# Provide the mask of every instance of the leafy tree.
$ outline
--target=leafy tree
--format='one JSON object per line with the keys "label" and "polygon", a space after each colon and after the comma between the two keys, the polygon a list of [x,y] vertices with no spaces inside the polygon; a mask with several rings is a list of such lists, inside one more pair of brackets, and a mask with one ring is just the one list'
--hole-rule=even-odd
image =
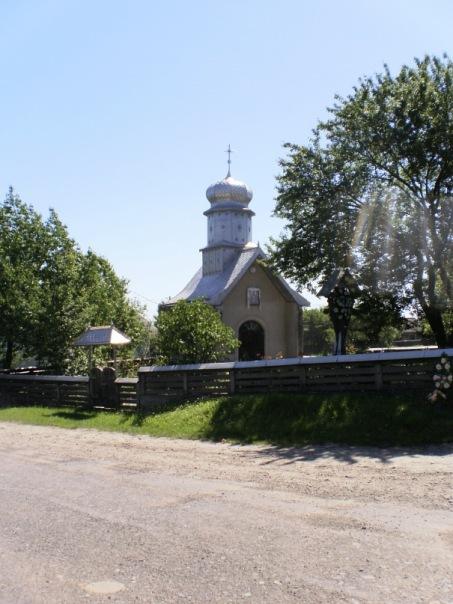
{"label": "leafy tree", "polygon": [[386,67],[384,73],[360,81],[347,98],[337,97],[328,120],[318,124],[308,146],[285,144],[289,156],[281,161],[282,172],[278,180],[278,192],[275,214],[286,221],[286,230],[280,238],[272,241],[271,258],[275,267],[301,286],[307,286],[314,292],[320,279],[324,279],[337,267],[347,266],[353,269],[368,295],[387,292],[403,307],[412,305],[423,313],[440,347],[453,344],[453,333],[445,323],[445,313],[452,309],[453,239],[453,62],[445,56],[443,60],[427,56],[412,67],[404,66],[395,78]]}
{"label": "leafy tree", "polygon": [[[405,323],[400,314],[400,308],[390,294],[374,296],[367,293],[362,296],[352,314],[349,329],[347,353],[364,351],[371,347],[390,347],[401,333]],[[304,326],[304,352],[308,355],[320,355],[332,354],[335,340],[334,330],[326,308],[304,310],[303,316]]]}
{"label": "leafy tree", "polygon": [[304,340],[304,353],[308,355],[313,355],[324,354],[322,355],[332,354],[335,338],[335,334],[329,317],[325,309],[318,309],[308,309],[303,311]]}
{"label": "leafy tree", "polygon": [[[110,263],[104,258],[89,250],[82,260],[79,288],[83,295],[81,301],[83,305],[84,329],[89,325],[109,325],[113,324],[131,338],[131,345],[119,348],[117,355],[120,367],[129,367],[133,371],[132,365],[127,363],[138,349],[141,355],[149,344],[151,327],[150,321],[145,318],[145,308],[136,301],[128,298],[127,287],[128,283],[125,279],[118,277]],[[99,364],[105,363],[112,352],[109,348],[102,347],[95,351],[95,361]],[[86,351],[77,350],[73,353],[79,360],[79,365],[73,360],[71,364],[76,368],[80,366],[80,357],[82,357],[82,367],[86,367]]]}
{"label": "leafy tree", "polygon": [[[127,298],[127,282],[117,276],[108,261],[91,252],[83,254],[52,209],[46,221],[30,206],[24,204],[11,188],[5,200],[0,206],[0,344],[4,352],[3,367],[10,368],[15,350],[20,350],[24,355],[35,356],[59,372],[87,370],[86,351],[72,349],[71,345],[74,338],[90,325],[113,324],[130,335],[132,343],[128,350],[122,349],[121,356],[129,356],[138,342],[143,342],[149,329],[149,323],[144,317],[144,308]],[[105,361],[109,353],[108,349],[97,350],[98,361]]]}
{"label": "leafy tree", "polygon": [[158,344],[163,362],[181,364],[190,363],[213,362],[225,359],[239,344],[232,329],[223,323],[219,314],[213,307],[200,300],[190,302],[183,300],[178,302],[172,307],[165,309],[161,309],[156,320],[156,325],[158,332]]}
{"label": "leafy tree", "polygon": [[352,347],[360,351],[363,351],[370,347],[388,347],[392,345],[395,339],[401,334],[406,322],[402,315],[402,307],[398,298],[387,292],[381,293],[370,293],[370,291],[364,291],[361,295],[356,306],[353,311],[350,328],[350,340]]}
{"label": "leafy tree", "polygon": [[62,224],[55,211],[51,209],[49,217],[45,223],[45,235],[42,248],[43,262],[39,271],[39,278],[41,285],[39,301],[35,315],[35,326],[25,342],[38,359],[50,365],[55,372],[64,372],[68,367],[68,351],[74,338],[84,329],[86,320],[85,292],[81,285],[81,279],[83,267],[83,255],[73,240],[69,237],[66,227]]}
{"label": "leafy tree", "polygon": [[42,289],[40,278],[40,271],[45,259],[44,249],[45,227],[40,215],[20,200],[11,187],[0,209],[0,340],[4,353],[4,367],[11,367],[14,351],[26,346],[29,335],[34,330]]}

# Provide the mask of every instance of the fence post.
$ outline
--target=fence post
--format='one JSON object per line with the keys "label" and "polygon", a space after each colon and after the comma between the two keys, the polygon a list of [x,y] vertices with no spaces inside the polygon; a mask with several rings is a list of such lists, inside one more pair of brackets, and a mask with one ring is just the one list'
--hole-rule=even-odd
{"label": "fence post", "polygon": [[382,390],[383,385],[382,372],[382,364],[380,363],[376,363],[375,368],[375,386],[376,390]]}
{"label": "fence post", "polygon": [[300,368],[299,383],[301,388],[304,389],[306,385],[306,370],[305,366],[301,365]]}
{"label": "fence post", "polygon": [[146,374],[142,373],[138,373],[138,382],[136,387],[137,397],[137,412],[141,412],[142,408],[143,400],[145,393],[145,389],[146,387],[145,382],[146,378]]}
{"label": "fence post", "polygon": [[119,394],[117,386],[115,382],[116,378],[116,372],[113,368],[109,367],[104,367],[102,371],[102,400],[101,402],[103,406],[108,406],[119,407]]}
{"label": "fence post", "polygon": [[230,369],[229,376],[229,392],[230,394],[234,394],[236,389],[235,378],[235,371],[234,369]]}
{"label": "fence post", "polygon": [[189,395],[188,394],[188,377],[187,372],[183,372],[182,376],[183,384],[183,391],[185,396]]}
{"label": "fence post", "polygon": [[93,406],[99,402],[101,397],[102,379],[102,370],[94,366],[89,373],[89,405]]}

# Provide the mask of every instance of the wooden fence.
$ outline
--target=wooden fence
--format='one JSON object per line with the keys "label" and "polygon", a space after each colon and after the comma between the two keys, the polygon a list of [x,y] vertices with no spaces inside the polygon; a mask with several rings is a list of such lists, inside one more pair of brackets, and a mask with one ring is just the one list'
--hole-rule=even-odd
{"label": "wooden fence", "polygon": [[56,376],[1,374],[0,379],[0,404],[17,405],[32,405],[75,406],[89,404],[89,377]]}
{"label": "wooden fence", "polygon": [[100,377],[76,376],[56,376],[0,374],[0,405],[15,405],[68,406],[72,407],[83,406],[98,408],[132,410],[137,409],[137,378],[117,378],[112,370],[108,368],[109,378],[100,384],[96,380]]}
{"label": "wooden fence", "polygon": [[138,378],[117,378],[112,368],[97,370],[89,377],[47,376],[0,374],[0,405],[24,405],[85,406],[98,408],[132,410],[139,408],[145,410],[159,404],[204,396],[213,396],[237,393],[241,394],[277,392],[404,391],[416,390],[428,393],[433,389],[433,375],[440,355],[444,352],[453,358],[453,349],[439,350],[432,350],[354,355],[297,358],[266,361],[221,363],[178,366],[161,366],[143,367],[139,369]]}
{"label": "wooden fence", "polygon": [[397,391],[420,390],[427,393],[432,390],[436,361],[443,352],[453,357],[453,349],[442,350],[437,349],[418,351],[300,358],[263,361],[172,366],[160,366],[144,367],[139,369],[138,397],[140,406],[144,408],[181,399],[212,395],[278,392],[328,392],[351,391]]}

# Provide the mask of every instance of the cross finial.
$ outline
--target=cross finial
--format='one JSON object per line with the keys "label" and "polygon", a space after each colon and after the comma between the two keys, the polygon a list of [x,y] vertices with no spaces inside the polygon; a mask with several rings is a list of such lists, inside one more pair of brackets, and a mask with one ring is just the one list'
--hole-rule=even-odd
{"label": "cross finial", "polygon": [[233,152],[229,143],[228,148],[225,152],[228,153],[228,170],[227,177],[230,177],[231,175],[231,170],[230,172],[231,164],[231,153]]}

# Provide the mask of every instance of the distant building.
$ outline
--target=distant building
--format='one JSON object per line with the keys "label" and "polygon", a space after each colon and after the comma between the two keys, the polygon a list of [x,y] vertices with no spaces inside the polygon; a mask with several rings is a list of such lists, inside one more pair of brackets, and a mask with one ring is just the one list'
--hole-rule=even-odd
{"label": "distant building", "polygon": [[227,176],[207,189],[206,196],[212,206],[203,213],[207,218],[207,245],[202,250],[202,266],[181,292],[161,306],[168,307],[180,300],[202,299],[218,310],[224,323],[232,327],[241,343],[237,356],[239,360],[252,360],[278,356],[289,357],[302,355],[301,333],[302,308],[309,305],[308,301],[290,287],[283,278],[267,267],[264,262],[266,256],[257,244],[252,243],[252,217],[256,214],[248,207],[253,195],[252,190],[244,183],[233,178],[228,170]]}

